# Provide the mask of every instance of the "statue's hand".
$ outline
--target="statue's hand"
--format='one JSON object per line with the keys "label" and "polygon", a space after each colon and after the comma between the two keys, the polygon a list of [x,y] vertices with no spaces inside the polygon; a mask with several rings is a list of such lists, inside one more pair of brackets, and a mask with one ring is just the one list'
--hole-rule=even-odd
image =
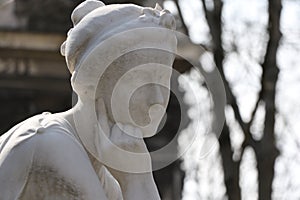
{"label": "statue's hand", "polygon": [[[132,200],[141,199],[141,197],[146,198],[144,199],[158,200],[160,199],[151,171],[143,173],[130,173],[114,169],[107,167],[111,173],[118,181],[121,187],[123,194],[124,200]],[[151,159],[145,143],[142,137],[141,129],[131,126],[133,125],[123,125],[118,123],[113,126],[111,132],[110,136],[110,140],[117,146],[125,151],[129,151],[135,153],[140,153],[147,154],[148,159],[146,159],[146,164],[147,162],[150,170],[151,168]],[[129,161],[131,166],[139,166],[145,163],[137,159],[135,160]]]}
{"label": "statue's hand", "polygon": [[148,150],[144,141],[142,131],[137,127],[127,124],[124,125],[120,123],[114,124],[111,130],[110,137],[111,142],[112,142],[123,150],[128,151],[135,153],[148,153]]}
{"label": "statue's hand", "polygon": [[[119,123],[115,124],[110,128],[105,109],[104,102],[100,100],[97,102],[98,106],[98,115],[99,123],[104,134],[99,133],[98,144],[98,153],[104,155],[105,158],[114,160],[116,161],[112,163],[119,163],[119,165],[114,165],[119,167],[119,170],[109,165],[105,165],[109,171],[113,176],[119,183],[121,187],[123,195],[124,200],[135,200],[143,198],[143,199],[160,200],[159,194],[157,189],[152,175],[151,166],[151,158],[145,143],[143,139],[143,135],[140,129],[131,125],[127,124],[123,124]],[[126,159],[121,155],[122,151],[116,151],[116,148],[113,147],[116,146],[124,151],[136,153],[143,154],[143,160],[138,159],[134,160],[129,159],[125,161],[121,159]],[[124,165],[134,168],[137,166],[141,168],[142,165],[150,171],[143,173],[137,173],[127,172],[121,169],[125,166]],[[120,159],[124,162],[120,162],[116,159]],[[106,140],[109,139],[109,142]]]}
{"label": "statue's hand", "polygon": [[111,147],[109,143],[108,145],[107,139],[109,139],[112,144],[117,146],[125,151],[136,153],[148,153],[146,145],[143,139],[143,134],[140,128],[134,126],[129,124],[116,123],[111,126],[108,124],[112,124],[107,117],[107,113],[105,105],[103,99],[98,99],[96,103],[97,107],[97,115],[99,124],[101,129],[100,132],[99,140],[101,140],[98,146],[102,146],[101,149],[105,151],[110,151]]}

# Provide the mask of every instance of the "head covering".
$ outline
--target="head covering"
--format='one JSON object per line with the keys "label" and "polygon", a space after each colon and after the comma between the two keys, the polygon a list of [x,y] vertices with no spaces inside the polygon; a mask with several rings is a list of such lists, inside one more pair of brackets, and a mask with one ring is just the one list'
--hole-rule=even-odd
{"label": "head covering", "polygon": [[96,43],[99,43],[110,36],[126,29],[136,28],[138,27],[130,27],[133,21],[140,20],[140,27],[147,26],[153,26],[175,29],[175,19],[167,10],[163,10],[158,4],[154,9],[146,7],[146,8],[132,4],[119,4],[105,5],[103,2],[95,0],[86,0],[75,8],[71,15],[71,17],[74,27],[69,30],[67,39],[61,46],[61,54],[65,56],[66,62],[70,72],[73,73],[81,62],[85,55],[88,55],[92,50]]}

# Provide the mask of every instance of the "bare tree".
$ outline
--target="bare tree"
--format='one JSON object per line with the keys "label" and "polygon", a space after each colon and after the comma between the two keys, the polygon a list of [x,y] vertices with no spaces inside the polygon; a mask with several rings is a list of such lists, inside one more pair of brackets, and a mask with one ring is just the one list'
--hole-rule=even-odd
{"label": "bare tree", "polygon": [[[255,106],[251,114],[250,121],[243,121],[237,99],[224,73],[224,68],[223,64],[226,53],[223,48],[224,41],[222,40],[223,28],[222,18],[223,4],[223,0],[202,0],[203,10],[209,29],[212,40],[211,52],[213,53],[215,63],[223,79],[227,97],[227,103],[233,110],[235,119],[238,123],[244,135],[244,140],[241,147],[241,153],[239,159],[233,159],[233,150],[230,138],[231,130],[226,122],[219,139],[220,147],[220,151],[224,173],[224,181],[226,186],[228,198],[232,200],[236,200],[241,199],[241,189],[239,184],[240,180],[240,168],[241,162],[245,148],[249,147],[253,148],[256,156],[258,177],[258,195],[260,200],[264,200],[271,199],[272,193],[272,184],[274,177],[274,165],[279,152],[276,146],[275,133],[274,129],[275,125],[276,105],[275,106],[276,87],[279,71],[278,65],[276,60],[279,43],[281,38],[280,25],[280,19],[282,7],[282,0],[268,0],[268,27],[267,31],[268,39],[267,47],[263,56],[263,61],[260,65],[262,69],[261,86]],[[255,140],[250,128],[253,122],[259,106],[262,102],[266,112],[264,122],[263,135],[260,140]],[[178,0],[174,0],[179,10]],[[187,27],[183,25],[185,32],[188,32]],[[208,9],[208,3],[214,7]],[[182,14],[180,16],[184,24]]]}

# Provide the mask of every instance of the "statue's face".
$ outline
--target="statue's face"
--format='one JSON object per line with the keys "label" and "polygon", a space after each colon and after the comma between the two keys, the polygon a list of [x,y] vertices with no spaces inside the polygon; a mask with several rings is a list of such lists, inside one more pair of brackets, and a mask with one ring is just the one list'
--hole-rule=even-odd
{"label": "statue's face", "polygon": [[[175,30],[175,19],[169,12],[158,8],[145,8],[129,4],[127,5],[118,5],[102,6],[97,4],[98,9],[91,9],[94,5],[89,6],[89,2],[83,7],[79,7],[72,19],[75,25],[73,29],[69,34],[66,42],[62,47],[63,54],[66,55],[66,59],[71,72],[75,71],[72,81],[73,90],[84,100],[86,96],[94,98],[94,92],[96,87],[96,98],[102,98],[106,106],[107,114],[111,122],[116,123],[130,124],[141,128],[145,136],[149,136],[154,134],[163,116],[168,103],[171,72],[171,68],[174,59],[174,55],[157,49],[161,49],[172,52],[176,51],[176,39],[175,34],[171,31],[165,30]],[[97,88],[95,85],[100,77]],[[136,49],[141,49],[143,50],[130,51]]]}
{"label": "statue's face", "polygon": [[157,50],[149,49],[147,50],[139,50],[122,56],[108,67],[99,82],[97,92],[99,97],[103,98],[106,105],[109,119],[114,122],[118,122],[126,124],[131,124],[141,128],[145,136],[150,136],[154,134],[165,112],[168,103],[170,92],[170,81],[174,56],[169,53]]}

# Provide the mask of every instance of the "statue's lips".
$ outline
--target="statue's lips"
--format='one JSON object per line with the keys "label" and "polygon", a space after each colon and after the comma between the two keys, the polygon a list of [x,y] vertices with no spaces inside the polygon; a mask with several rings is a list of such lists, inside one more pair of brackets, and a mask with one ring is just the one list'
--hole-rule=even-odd
{"label": "statue's lips", "polygon": [[165,111],[164,106],[160,104],[154,104],[152,105],[151,105],[149,109],[149,113],[151,120],[153,120],[157,118],[161,118]]}
{"label": "statue's lips", "polygon": [[[149,111],[150,122],[146,125],[145,126],[137,125],[136,123],[132,122],[131,125],[132,126],[135,128],[141,129],[140,130],[142,134],[143,135],[136,135],[134,132],[126,131],[126,134],[130,135],[134,137],[140,138],[145,137],[145,138],[154,136],[156,133],[159,125],[165,113],[165,110],[163,105],[159,104],[154,104],[150,106]],[[122,125],[124,123],[120,122],[115,122],[118,124]],[[119,126],[121,127],[123,126]]]}

